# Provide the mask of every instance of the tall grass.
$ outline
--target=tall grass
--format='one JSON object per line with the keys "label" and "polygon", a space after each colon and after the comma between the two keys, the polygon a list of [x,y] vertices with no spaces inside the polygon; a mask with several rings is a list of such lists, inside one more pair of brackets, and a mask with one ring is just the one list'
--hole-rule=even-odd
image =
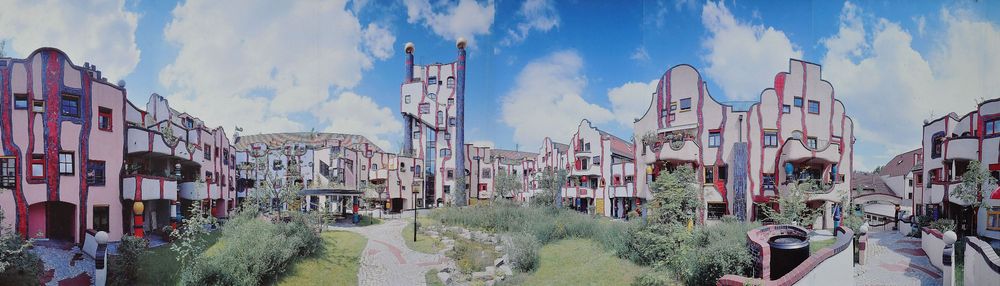
{"label": "tall grass", "polygon": [[638,225],[631,223],[614,222],[603,219],[595,219],[589,216],[569,210],[535,206],[522,207],[513,203],[502,201],[498,201],[488,205],[479,205],[463,208],[442,208],[436,209],[431,213],[430,217],[447,225],[459,225],[469,228],[479,229],[496,233],[515,233],[520,232],[532,235],[542,244],[546,244],[558,240],[566,238],[581,238],[595,240],[608,249],[612,249],[617,255],[624,257],[631,252],[628,243],[632,230]]}

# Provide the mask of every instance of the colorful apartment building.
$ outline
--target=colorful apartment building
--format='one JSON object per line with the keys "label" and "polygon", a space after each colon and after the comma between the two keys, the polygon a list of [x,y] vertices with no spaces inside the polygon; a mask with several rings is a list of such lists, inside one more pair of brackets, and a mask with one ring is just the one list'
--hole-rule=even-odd
{"label": "colorful apartment building", "polygon": [[[164,98],[154,94],[143,111],[127,100],[124,82],[110,84],[95,65],[76,66],[63,51],[52,48],[40,48],[23,59],[0,58],[0,114],[3,124],[0,134],[3,150],[0,160],[0,202],[4,215],[3,224],[28,237],[61,240],[81,243],[87,230],[105,231],[114,242],[129,233],[141,234],[169,225],[179,217],[178,203],[204,202],[216,216],[224,217],[232,206],[233,151],[221,128],[209,129],[198,119],[170,108]],[[195,192],[195,181],[206,177],[203,192]]]}
{"label": "colorful apartment building", "polygon": [[853,122],[846,114],[843,104],[835,98],[832,85],[821,78],[820,65],[792,59],[788,71],[776,74],[773,86],[762,91],[758,102],[720,102],[712,97],[699,72],[689,65],[679,65],[667,70],[660,79],[647,112],[635,122],[634,133],[638,169],[645,170],[646,178],[637,181],[637,198],[650,198],[649,184],[664,171],[670,171],[681,165],[692,166],[702,183],[700,197],[704,204],[699,214],[699,221],[716,220],[727,214],[744,220],[757,218],[761,215],[753,203],[768,203],[787,190],[792,182],[819,181],[820,188],[809,193],[810,207],[822,210],[824,215],[811,223],[814,228],[833,228],[832,210],[849,194],[853,154]]}
{"label": "colorful apartment building", "polygon": [[597,214],[606,216],[624,218],[630,209],[636,209],[643,204],[635,187],[635,178],[636,168],[632,143],[594,127],[589,120],[583,119],[570,140],[569,147],[566,152],[566,157],[570,162],[567,185],[562,191],[562,197],[568,205],[580,211],[588,211],[592,206]]}
{"label": "colorful apartment building", "polygon": [[923,150],[919,148],[895,156],[884,165],[879,167],[875,172],[854,172],[852,176],[852,203],[862,206],[864,212],[871,221],[889,221],[895,218],[911,215],[917,203],[914,199],[919,197],[923,189],[922,176],[921,171]]}
{"label": "colorful apartment building", "polygon": [[[414,65],[414,45],[408,42],[405,47],[405,76],[400,88],[400,109],[404,122],[403,154],[422,160],[423,174],[421,180],[423,189],[427,190],[433,204],[442,204],[450,202],[452,189],[465,188],[470,197],[474,194],[470,186],[483,187],[477,182],[468,182],[463,186],[458,186],[461,180],[455,181],[457,170],[468,172],[466,176],[474,171],[466,168],[471,162],[468,158],[477,156],[467,153],[473,151],[465,146],[464,139],[464,94],[466,58],[465,41],[460,39],[457,44],[458,58],[455,62]],[[485,157],[480,154],[480,162]]]}
{"label": "colorful apartment building", "polygon": [[952,191],[962,182],[962,176],[973,161],[979,161],[983,168],[987,169],[994,178],[1000,178],[1000,99],[990,99],[978,104],[976,109],[962,116],[953,113],[924,123],[922,143],[923,149],[923,163],[922,170],[926,183],[923,192],[915,197],[917,208],[915,213],[936,218],[950,218],[956,220],[958,231],[970,234],[974,233],[994,239],[1000,239],[1000,190],[990,190],[983,199],[990,205],[976,212],[970,203],[955,197]]}

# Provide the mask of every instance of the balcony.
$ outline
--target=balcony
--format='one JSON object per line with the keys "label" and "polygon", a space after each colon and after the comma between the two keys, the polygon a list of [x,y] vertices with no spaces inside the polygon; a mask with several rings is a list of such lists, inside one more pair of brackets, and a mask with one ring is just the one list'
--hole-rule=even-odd
{"label": "balcony", "polygon": [[946,150],[945,160],[979,160],[978,152],[979,150],[979,139],[974,137],[957,137],[945,141]]}
{"label": "balcony", "polygon": [[369,180],[376,181],[383,181],[387,179],[388,179],[388,170],[386,169],[380,169],[376,170],[370,170],[369,173]]}
{"label": "balcony", "polygon": [[181,198],[189,200],[201,200],[209,198],[206,191],[204,190],[205,186],[199,187],[197,182],[186,182],[178,184],[179,188],[179,194]]}
{"label": "balcony", "polygon": [[123,178],[122,187],[122,200],[157,200],[161,199],[166,200],[176,200],[178,196],[178,184],[175,179],[162,177],[139,175],[134,175]]}
{"label": "balcony", "polygon": [[187,142],[181,138],[174,139],[177,141],[172,143],[174,147],[170,146],[161,133],[142,128],[134,127],[129,127],[127,130],[128,139],[126,143],[126,150],[128,154],[143,153],[150,153],[167,155],[189,160],[195,158],[189,151],[187,147]]}
{"label": "balcony", "polygon": [[820,140],[817,144],[817,149],[808,148],[802,140],[790,139],[784,143],[781,156],[782,161],[801,162],[807,161],[812,162],[819,160],[828,163],[839,163],[841,154],[839,142]]}
{"label": "balcony", "polygon": [[688,140],[682,140],[667,143],[663,143],[659,146],[655,146],[651,147],[651,151],[655,150],[656,158],[658,160],[695,162],[698,161],[699,153],[698,147],[695,142]]}
{"label": "balcony", "polygon": [[634,183],[628,183],[623,185],[618,185],[609,187],[609,197],[615,198],[620,197],[635,197],[635,187]]}

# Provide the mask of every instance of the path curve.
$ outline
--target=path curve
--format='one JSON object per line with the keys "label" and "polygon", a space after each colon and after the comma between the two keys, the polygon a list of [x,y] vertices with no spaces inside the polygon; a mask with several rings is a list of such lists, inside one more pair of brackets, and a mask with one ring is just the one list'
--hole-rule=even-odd
{"label": "path curve", "polygon": [[387,220],[382,224],[363,227],[329,227],[330,230],[339,230],[357,233],[367,238],[368,242],[361,256],[358,277],[359,285],[426,285],[424,274],[431,269],[442,269],[449,263],[450,259],[441,254],[426,254],[409,249],[403,240],[401,233],[407,224],[406,220]]}
{"label": "path curve", "polygon": [[868,257],[865,265],[855,265],[855,285],[941,285],[941,271],[932,265],[921,248],[920,239],[904,236],[894,231],[869,233],[868,247],[867,252]]}

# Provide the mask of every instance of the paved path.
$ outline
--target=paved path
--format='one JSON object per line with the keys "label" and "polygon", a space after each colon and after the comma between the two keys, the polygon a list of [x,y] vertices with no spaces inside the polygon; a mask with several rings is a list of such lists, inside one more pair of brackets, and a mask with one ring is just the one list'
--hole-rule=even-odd
{"label": "paved path", "polygon": [[357,233],[366,237],[368,242],[362,254],[358,276],[359,285],[426,285],[424,275],[429,269],[441,269],[451,260],[440,254],[427,254],[414,251],[407,247],[401,235],[403,229],[409,221],[404,219],[397,220],[388,220],[379,225],[363,227],[330,227],[331,230],[343,230]]}
{"label": "paved path", "polygon": [[921,239],[904,236],[894,231],[870,233],[867,248],[867,264],[855,266],[855,285],[942,285],[941,271],[932,265],[921,248]]}

